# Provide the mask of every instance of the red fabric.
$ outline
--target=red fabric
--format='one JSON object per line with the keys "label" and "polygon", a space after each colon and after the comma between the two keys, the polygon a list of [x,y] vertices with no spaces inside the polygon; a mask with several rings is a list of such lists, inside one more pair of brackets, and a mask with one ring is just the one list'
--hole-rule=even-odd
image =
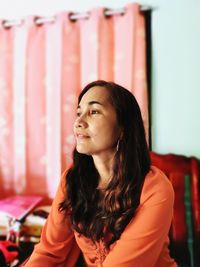
{"label": "red fabric", "polygon": [[17,258],[19,254],[18,250],[18,246],[14,243],[8,240],[4,241],[0,240],[0,249],[2,252],[5,258],[6,263],[10,263],[15,259]]}

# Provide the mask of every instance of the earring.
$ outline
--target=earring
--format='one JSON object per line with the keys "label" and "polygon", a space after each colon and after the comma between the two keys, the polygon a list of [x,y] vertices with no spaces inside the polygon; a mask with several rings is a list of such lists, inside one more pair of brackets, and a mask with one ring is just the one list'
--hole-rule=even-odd
{"label": "earring", "polygon": [[120,150],[119,149],[120,140],[119,138],[117,142],[116,151]]}

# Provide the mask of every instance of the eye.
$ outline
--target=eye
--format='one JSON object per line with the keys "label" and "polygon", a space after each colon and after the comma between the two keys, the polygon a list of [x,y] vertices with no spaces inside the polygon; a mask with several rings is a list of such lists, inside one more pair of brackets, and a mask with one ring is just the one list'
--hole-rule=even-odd
{"label": "eye", "polygon": [[97,110],[92,110],[91,109],[90,114],[93,115],[99,114],[99,111]]}

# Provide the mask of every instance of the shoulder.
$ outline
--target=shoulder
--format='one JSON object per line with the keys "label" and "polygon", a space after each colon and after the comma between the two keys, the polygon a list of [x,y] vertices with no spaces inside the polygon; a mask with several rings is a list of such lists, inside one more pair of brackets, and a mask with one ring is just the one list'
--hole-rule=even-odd
{"label": "shoulder", "polygon": [[60,180],[58,184],[57,190],[54,198],[54,201],[55,203],[58,199],[59,203],[64,200],[66,196],[66,191],[67,181],[66,177],[67,179],[67,175],[70,169],[68,168],[64,170],[61,175]]}
{"label": "shoulder", "polygon": [[68,168],[67,168],[63,171],[61,175],[59,187],[64,191],[66,190],[67,180],[67,174],[71,171],[71,167],[70,167]]}
{"label": "shoulder", "polygon": [[174,193],[173,188],[170,182],[164,173],[159,169],[153,166],[151,166],[150,172],[146,175],[140,198],[140,204],[137,209],[133,217],[127,226],[122,236],[122,237],[126,239],[131,239],[129,237],[138,238],[138,242],[140,241],[142,242],[146,240],[146,244],[150,244],[154,240],[160,237],[165,231],[166,237],[169,230],[173,213]]}
{"label": "shoulder", "polygon": [[154,166],[151,166],[149,173],[146,175],[143,187],[141,194],[140,203],[142,205],[146,204],[146,202],[155,203],[166,200],[172,202],[174,202],[174,192],[173,187],[171,183],[165,174],[158,168]]}

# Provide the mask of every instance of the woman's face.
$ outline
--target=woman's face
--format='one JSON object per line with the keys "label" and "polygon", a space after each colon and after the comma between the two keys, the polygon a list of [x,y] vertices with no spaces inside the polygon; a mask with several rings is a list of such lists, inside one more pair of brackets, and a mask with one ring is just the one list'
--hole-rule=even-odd
{"label": "woman's face", "polygon": [[85,93],[82,98],[78,106],[77,111],[77,117],[74,124],[74,132],[76,140],[76,148],[79,153],[81,153],[93,156],[98,155],[109,155],[116,151],[116,144],[119,138],[121,131],[117,121],[117,118],[115,110],[111,103],[109,98],[109,94],[106,88],[101,86],[94,86]]}

